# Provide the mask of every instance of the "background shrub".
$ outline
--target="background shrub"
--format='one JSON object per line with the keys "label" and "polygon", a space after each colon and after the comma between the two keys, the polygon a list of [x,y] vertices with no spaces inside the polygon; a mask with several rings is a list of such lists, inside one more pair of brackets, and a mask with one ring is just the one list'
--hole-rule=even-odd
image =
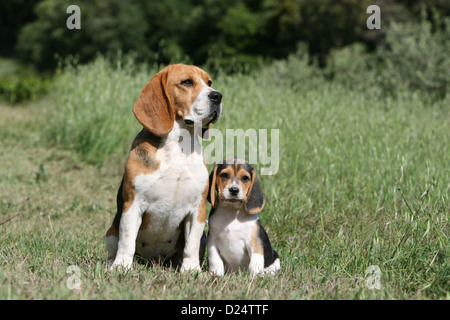
{"label": "background shrub", "polygon": [[324,72],[328,80],[341,84],[347,89],[366,90],[372,89],[376,84],[376,71],[374,67],[374,61],[372,56],[368,53],[365,45],[361,43],[355,43],[343,48],[335,49],[331,50]]}
{"label": "background shrub", "polygon": [[450,42],[450,18],[443,18],[435,13],[434,18],[438,27],[433,28],[432,23],[426,19],[423,12],[420,23],[392,23],[386,30],[386,45],[378,48],[377,57],[383,65],[376,70],[379,75],[379,84],[387,94],[394,95],[406,88],[424,94],[429,94],[432,99],[443,99],[448,95],[450,83],[450,58],[449,54]]}
{"label": "background shrub", "polygon": [[274,61],[274,62],[261,68],[259,71],[255,72],[262,81],[269,81],[270,84],[280,86],[289,87],[295,90],[304,91],[325,84],[325,79],[323,75],[323,71],[318,67],[317,61],[310,56],[308,46],[304,43],[300,43],[297,47],[296,51],[288,56],[286,59]]}
{"label": "background shrub", "polygon": [[0,78],[0,97],[5,101],[12,104],[16,104],[35,100],[43,96],[47,93],[50,83],[50,79],[41,77],[36,75],[29,75],[25,76],[21,76],[18,78]]}

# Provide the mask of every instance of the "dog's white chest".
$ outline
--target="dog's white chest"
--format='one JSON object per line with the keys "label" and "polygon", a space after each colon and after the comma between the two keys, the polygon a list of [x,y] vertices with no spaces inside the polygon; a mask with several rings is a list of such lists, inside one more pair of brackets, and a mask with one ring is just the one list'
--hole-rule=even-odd
{"label": "dog's white chest", "polygon": [[136,243],[139,254],[145,257],[152,257],[160,255],[170,256],[175,250],[175,246],[180,233],[180,225],[188,214],[196,214],[206,187],[208,178],[208,173],[203,161],[202,153],[193,152],[191,153],[185,152],[177,141],[169,141],[156,153],[156,159],[159,163],[159,169],[151,174],[144,174],[136,176],[134,183],[136,197],[142,212],[148,215],[149,221],[148,225],[140,230],[137,237]]}

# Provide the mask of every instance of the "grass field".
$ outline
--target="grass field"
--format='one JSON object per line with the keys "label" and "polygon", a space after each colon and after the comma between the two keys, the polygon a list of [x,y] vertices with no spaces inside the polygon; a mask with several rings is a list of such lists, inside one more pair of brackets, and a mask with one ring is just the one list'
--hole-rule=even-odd
{"label": "grass field", "polygon": [[[39,102],[18,106],[0,105],[0,299],[450,299],[449,228],[450,149],[449,108],[445,103],[431,103],[418,94],[406,91],[395,97],[385,97],[376,93],[345,89],[336,83],[307,84],[300,76],[292,86],[271,69],[250,75],[219,75],[212,86],[223,93],[223,116],[215,127],[225,133],[226,128],[280,129],[280,166],[276,175],[259,177],[266,196],[266,207],[259,216],[281,258],[282,271],[274,277],[252,279],[247,273],[230,274],[218,279],[205,272],[198,275],[181,274],[158,265],[148,266],[135,263],[133,271],[125,274],[105,272],[104,234],[115,214],[115,198],[130,145],[140,127],[130,109],[145,84],[156,69],[125,64],[118,67],[100,59],[90,65],[66,70],[59,75],[49,95]],[[69,289],[76,273],[67,272],[70,266],[79,267],[80,289]],[[379,268],[379,279],[370,272],[370,265]],[[379,289],[373,288],[374,278],[379,280]]]}

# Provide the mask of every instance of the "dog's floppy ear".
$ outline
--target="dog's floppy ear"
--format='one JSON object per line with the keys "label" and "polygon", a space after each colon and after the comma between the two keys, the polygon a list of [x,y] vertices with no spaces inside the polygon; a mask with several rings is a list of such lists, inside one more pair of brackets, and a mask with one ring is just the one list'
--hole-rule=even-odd
{"label": "dog's floppy ear", "polygon": [[253,167],[252,170],[252,178],[248,196],[245,204],[245,208],[249,214],[256,214],[260,212],[263,208],[265,204],[265,197],[261,188],[258,177],[257,176],[256,171]]}
{"label": "dog's floppy ear", "polygon": [[218,166],[217,164],[216,164],[209,177],[209,193],[208,191],[207,199],[211,204],[213,208],[217,208],[216,191],[216,177]]}
{"label": "dog's floppy ear", "polygon": [[142,91],[140,96],[134,105],[133,110],[134,115],[143,127],[155,135],[161,137],[166,136],[172,130],[175,119],[175,112],[172,107],[166,92],[166,88],[168,69],[165,68],[151,78]]}
{"label": "dog's floppy ear", "polygon": [[210,123],[209,125],[208,123],[207,128],[202,128],[202,139],[206,139],[205,140],[209,139],[209,135]]}

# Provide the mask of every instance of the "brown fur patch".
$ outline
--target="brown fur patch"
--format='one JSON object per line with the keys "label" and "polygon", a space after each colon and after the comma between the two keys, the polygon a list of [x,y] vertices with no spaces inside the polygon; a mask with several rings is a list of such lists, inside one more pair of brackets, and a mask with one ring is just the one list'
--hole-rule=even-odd
{"label": "brown fur patch", "polygon": [[[159,167],[159,162],[155,160],[157,150],[159,145],[162,139],[154,135],[145,129],[143,129],[136,137],[132,145],[129,156],[129,163],[131,159],[130,165],[140,165],[148,169],[149,173],[156,171]],[[137,162],[133,163],[134,159]]]}
{"label": "brown fur patch", "polygon": [[[203,191],[201,204],[200,204],[198,213],[197,217],[197,221],[201,222],[199,223],[204,223],[206,220],[206,199],[208,195],[209,187],[209,183],[207,183],[204,191]],[[206,164],[205,165],[206,167]]]}
{"label": "brown fur patch", "polygon": [[108,229],[106,233],[106,237],[112,236],[119,237],[119,232],[118,230],[114,224],[113,223],[109,229]]}
{"label": "brown fur patch", "polygon": [[151,222],[151,218],[149,213],[147,212],[145,212],[142,219],[141,225],[139,229],[140,230],[144,230],[148,228]]}
{"label": "brown fur patch", "polygon": [[159,162],[155,159],[158,148],[160,142],[160,138],[153,135],[145,129],[143,129],[134,140],[125,169],[123,191],[123,197],[124,205],[122,213],[126,213],[129,209],[133,202],[135,197],[134,183],[134,179],[137,175],[144,174],[150,174],[156,171],[159,167]]}
{"label": "brown fur patch", "polygon": [[[237,165],[236,172],[237,170],[236,176],[239,180],[238,181],[239,184],[242,188],[244,194],[245,194],[247,198],[249,194],[253,185],[251,177],[249,172],[241,165]],[[249,180],[245,180],[244,178],[245,177]]]}
{"label": "brown fur patch", "polygon": [[252,229],[251,239],[250,241],[250,245],[252,249],[253,253],[264,255],[264,251],[263,244],[259,235],[260,235],[260,227],[258,223],[255,223]]}
{"label": "brown fur patch", "polygon": [[215,180],[217,187],[219,198],[221,200],[222,191],[232,182],[232,179],[235,175],[234,165],[229,165],[227,166],[221,170],[217,170],[216,175],[217,176]]}
{"label": "brown fur patch", "polygon": [[215,166],[210,174],[209,179],[209,190],[208,194],[207,199],[211,204],[213,208],[216,208],[218,202],[216,198],[216,180],[218,165],[215,165]]}

